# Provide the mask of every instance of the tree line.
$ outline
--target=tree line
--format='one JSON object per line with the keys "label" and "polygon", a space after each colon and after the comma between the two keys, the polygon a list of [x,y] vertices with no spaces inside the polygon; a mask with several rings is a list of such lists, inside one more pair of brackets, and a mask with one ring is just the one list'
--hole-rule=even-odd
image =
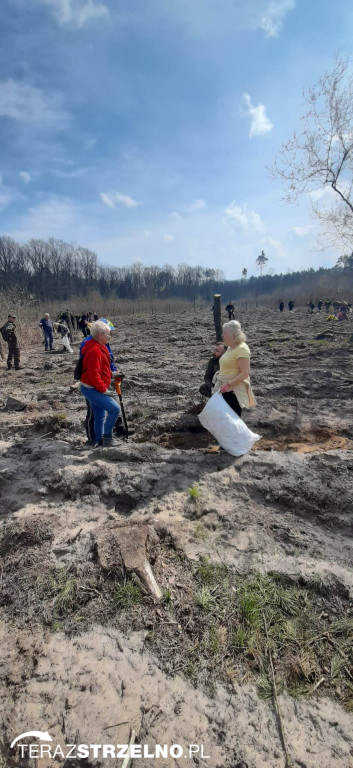
{"label": "tree line", "polygon": [[276,275],[247,276],[247,270],[243,268],[241,280],[226,280],[221,270],[180,264],[175,268],[169,265],[159,266],[145,266],[139,263],[128,266],[104,266],[100,264],[96,253],[80,246],[51,238],[46,241],[33,239],[24,244],[19,244],[8,236],[1,236],[0,241],[0,285],[4,292],[17,288],[41,302],[55,300],[66,302],[72,297],[84,299],[88,294],[97,291],[103,299],[112,298],[137,300],[177,298],[192,301],[199,299],[212,302],[214,293],[221,293],[224,300],[247,300],[251,303],[257,303],[259,297],[271,297],[285,300],[289,298],[305,300],[324,298],[350,298],[353,287],[353,256],[340,257],[334,269],[321,268]]}

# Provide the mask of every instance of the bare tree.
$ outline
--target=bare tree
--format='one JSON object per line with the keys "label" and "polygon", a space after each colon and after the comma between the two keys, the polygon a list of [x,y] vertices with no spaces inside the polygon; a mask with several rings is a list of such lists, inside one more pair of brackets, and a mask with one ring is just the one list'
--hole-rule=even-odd
{"label": "bare tree", "polygon": [[325,74],[314,87],[304,92],[306,111],[301,118],[303,130],[285,143],[278,155],[272,170],[274,175],[282,179],[287,193],[285,199],[289,202],[296,200],[300,195],[309,193],[314,213],[320,220],[324,237],[337,246],[337,237],[340,244],[352,246],[353,236],[353,76],[350,70],[350,62],[337,55],[333,70]]}
{"label": "bare tree", "polygon": [[263,269],[268,261],[268,259],[265,255],[264,251],[262,250],[261,254],[257,257],[256,261],[256,265],[260,272],[261,277],[262,277]]}

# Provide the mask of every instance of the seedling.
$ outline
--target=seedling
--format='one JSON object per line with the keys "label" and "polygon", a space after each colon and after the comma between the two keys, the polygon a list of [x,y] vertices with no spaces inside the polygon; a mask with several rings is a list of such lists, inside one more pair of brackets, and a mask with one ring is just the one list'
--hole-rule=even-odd
{"label": "seedling", "polygon": [[195,482],[188,490],[188,494],[189,494],[191,500],[196,501],[200,496],[200,491],[198,483]]}

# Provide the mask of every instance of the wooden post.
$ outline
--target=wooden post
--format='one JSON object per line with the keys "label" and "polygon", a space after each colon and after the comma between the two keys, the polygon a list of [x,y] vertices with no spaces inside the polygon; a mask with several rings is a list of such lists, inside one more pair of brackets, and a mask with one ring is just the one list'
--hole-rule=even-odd
{"label": "wooden post", "polygon": [[213,311],[216,335],[216,341],[222,341],[222,332],[221,309],[221,294],[215,294],[214,297]]}

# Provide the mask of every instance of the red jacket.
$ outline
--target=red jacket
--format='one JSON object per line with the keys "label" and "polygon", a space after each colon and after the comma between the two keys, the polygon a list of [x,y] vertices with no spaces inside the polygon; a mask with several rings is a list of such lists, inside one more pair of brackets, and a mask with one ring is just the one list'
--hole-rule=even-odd
{"label": "red jacket", "polygon": [[111,379],[110,356],[106,346],[98,343],[94,338],[85,343],[82,349],[83,363],[83,367],[80,380],[83,385],[90,385],[100,392],[103,393],[110,387]]}

